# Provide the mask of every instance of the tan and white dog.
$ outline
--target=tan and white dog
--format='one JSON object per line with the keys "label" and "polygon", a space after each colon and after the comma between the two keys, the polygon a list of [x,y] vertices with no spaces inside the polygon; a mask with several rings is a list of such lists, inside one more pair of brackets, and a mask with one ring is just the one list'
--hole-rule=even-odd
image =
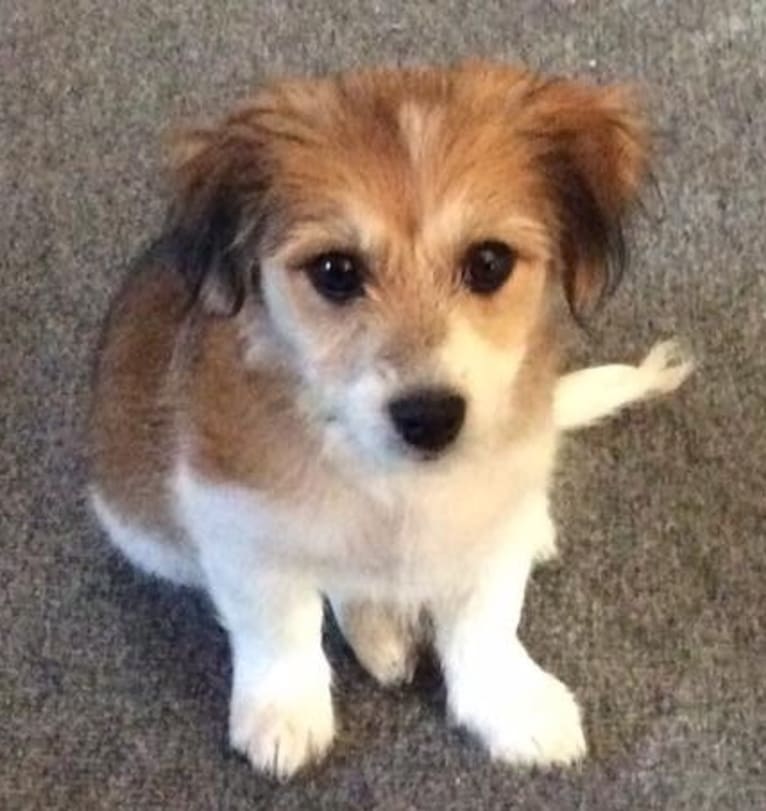
{"label": "tan and white dog", "polygon": [[532,660],[515,634],[531,565],[555,551],[548,495],[559,432],[592,422],[640,399],[676,389],[691,368],[673,344],[660,344],[640,366],[609,365],[558,376],[555,302],[562,292],[576,318],[611,289],[621,257],[620,222],[647,171],[648,131],[629,90],[549,78],[498,65],[472,63],[449,69],[371,70],[318,79],[281,81],[265,87],[216,126],[183,132],[174,139],[172,167],[175,196],[165,234],[135,268],[114,302],[100,348],[91,425],[92,504],[113,542],[142,570],[207,591],[229,636],[233,659],[230,740],[258,768],[285,777],[327,750],[335,731],[330,668],[321,647],[322,597],[326,596],[361,663],[384,684],[410,676],[421,615],[429,614],[454,718],[478,736],[496,758],[514,763],[567,764],[586,753],[578,706],[568,688]]}

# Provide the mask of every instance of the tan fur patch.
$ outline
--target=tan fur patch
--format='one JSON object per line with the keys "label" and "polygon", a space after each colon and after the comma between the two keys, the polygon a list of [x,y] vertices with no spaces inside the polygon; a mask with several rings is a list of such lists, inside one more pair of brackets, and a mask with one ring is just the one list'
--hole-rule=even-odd
{"label": "tan fur patch", "polygon": [[136,525],[160,529],[165,537],[174,538],[176,534],[169,502],[169,479],[176,455],[176,416],[180,403],[173,385],[173,369],[177,340],[190,301],[182,276],[153,257],[129,279],[115,300],[105,327],[96,373],[96,382],[90,420],[90,455],[91,475],[103,498]]}

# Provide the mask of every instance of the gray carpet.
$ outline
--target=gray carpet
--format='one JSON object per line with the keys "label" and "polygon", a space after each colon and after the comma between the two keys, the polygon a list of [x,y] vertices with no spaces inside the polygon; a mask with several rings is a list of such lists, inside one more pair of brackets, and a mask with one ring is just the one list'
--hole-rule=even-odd
{"label": "gray carpet", "polygon": [[[0,605],[2,625],[0,806],[5,809],[560,809],[766,809],[766,606],[766,401],[765,0],[549,2],[366,2],[98,2],[94,0],[2,1],[0,5],[1,312]],[[158,134],[167,121],[204,111],[219,112],[263,74],[286,70],[313,71],[366,62],[441,61],[468,54],[494,55],[561,72],[639,79],[648,86],[661,139],[655,188],[631,234],[634,260],[629,279],[575,351],[579,360],[636,358],[655,338],[679,332],[691,338],[700,359],[699,373],[678,396],[577,436],[565,450],[556,501],[564,557],[535,576],[525,615],[524,636],[535,655],[572,685],[584,704],[592,756],[574,772],[533,773],[492,766],[473,742],[445,726],[439,678],[425,670],[413,688],[390,694],[374,687],[332,635],[341,734],[327,762],[286,787],[257,778],[224,744],[229,668],[225,641],[202,600],[135,575],[104,543],[85,508],[80,438],[92,348],[102,314],[130,256],[156,231],[162,210]]]}

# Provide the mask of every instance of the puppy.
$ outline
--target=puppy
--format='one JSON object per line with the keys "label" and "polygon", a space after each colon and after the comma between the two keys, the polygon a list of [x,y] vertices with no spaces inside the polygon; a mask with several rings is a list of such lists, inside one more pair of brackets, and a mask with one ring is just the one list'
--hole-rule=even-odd
{"label": "puppy", "polygon": [[567,687],[531,659],[516,634],[531,565],[555,551],[548,496],[559,434],[680,384],[691,367],[671,343],[658,346],[642,365],[598,367],[558,377],[556,300],[562,297],[578,319],[613,287],[621,258],[620,220],[639,190],[648,160],[647,128],[628,89],[544,78],[512,67],[472,63],[449,69],[371,70],[318,79],[282,81],[263,88],[215,127],[187,130],[173,138],[171,167],[174,195],[165,234],[137,265],[113,303],[99,353],[91,425],[92,503],[111,540],[142,570],[207,591],[229,635],[233,665],[229,739],[257,768],[284,778],[327,750],[335,731],[330,669],[320,644],[324,595],[362,663],[384,684],[410,675],[417,616],[430,614],[453,717],[479,737],[494,757],[514,764],[568,764],[586,753],[579,708]]}

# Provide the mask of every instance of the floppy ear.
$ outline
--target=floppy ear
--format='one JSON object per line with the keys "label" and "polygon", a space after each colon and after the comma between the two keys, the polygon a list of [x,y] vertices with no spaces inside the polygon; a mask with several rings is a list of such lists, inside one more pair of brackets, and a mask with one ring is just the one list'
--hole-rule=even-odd
{"label": "floppy ear", "polygon": [[572,313],[578,318],[612,291],[618,282],[626,260],[621,224],[627,209],[635,201],[648,168],[649,139],[647,127],[634,93],[630,88],[619,86],[602,88],[572,81],[554,80],[532,92],[532,128],[540,149],[538,156],[553,205],[559,240],[559,257],[565,293]]}
{"label": "floppy ear", "polygon": [[246,128],[224,124],[215,129],[191,129],[173,133],[168,139],[170,150],[170,171],[174,194],[166,229],[180,269],[187,281],[192,294],[207,312],[219,315],[233,315],[240,309],[255,270],[251,239],[259,228],[264,208],[262,200],[265,188],[258,139]]}

